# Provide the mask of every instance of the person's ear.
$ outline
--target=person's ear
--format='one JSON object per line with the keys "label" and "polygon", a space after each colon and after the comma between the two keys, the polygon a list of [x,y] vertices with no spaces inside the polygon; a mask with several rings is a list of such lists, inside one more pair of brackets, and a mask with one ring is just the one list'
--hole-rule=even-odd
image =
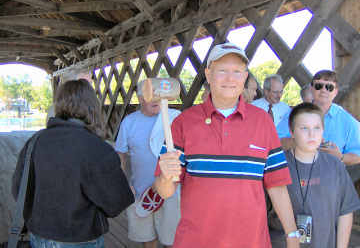
{"label": "person's ear", "polygon": [[336,87],[334,88],[335,94],[335,98],[337,95],[339,90],[338,87]]}
{"label": "person's ear", "polygon": [[295,138],[294,137],[293,131],[291,127],[289,127],[289,131],[290,131],[291,138]]}
{"label": "person's ear", "polygon": [[208,68],[205,68],[205,76],[208,83],[210,84],[210,79],[209,81],[210,77],[210,70],[212,69]]}

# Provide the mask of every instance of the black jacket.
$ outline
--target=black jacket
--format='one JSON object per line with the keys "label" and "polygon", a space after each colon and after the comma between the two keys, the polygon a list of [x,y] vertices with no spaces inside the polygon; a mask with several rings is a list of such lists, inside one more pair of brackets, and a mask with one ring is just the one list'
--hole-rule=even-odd
{"label": "black jacket", "polygon": [[[33,171],[30,172],[28,196],[25,204],[24,215],[26,226],[31,233],[45,238],[65,242],[81,242],[95,239],[109,230],[107,217],[114,217],[134,202],[134,197],[129,187],[126,177],[121,169],[119,157],[111,146],[87,130],[80,124],[55,118],[51,118],[48,123],[48,127],[40,135],[32,154],[32,161]],[[17,166],[13,178],[13,195],[17,197],[21,178],[25,153],[28,141],[19,155]]]}

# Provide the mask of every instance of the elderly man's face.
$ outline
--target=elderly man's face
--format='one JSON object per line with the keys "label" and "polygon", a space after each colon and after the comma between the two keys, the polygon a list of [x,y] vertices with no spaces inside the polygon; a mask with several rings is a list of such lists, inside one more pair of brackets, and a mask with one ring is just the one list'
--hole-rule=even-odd
{"label": "elderly man's face", "polygon": [[244,83],[246,78],[248,74],[246,65],[242,59],[238,55],[234,54],[228,54],[211,63],[210,67],[205,70],[206,76],[208,81],[210,85],[210,89],[213,101],[217,101],[217,99],[225,100],[229,101],[233,100],[237,100],[244,88]]}
{"label": "elderly man's face", "polygon": [[338,92],[338,90],[337,86],[335,82],[322,79],[318,79],[320,80],[314,80],[311,88],[314,101],[314,103],[322,105],[329,105],[332,103]]}
{"label": "elderly man's face", "polygon": [[149,116],[153,116],[158,114],[160,110],[160,101],[156,101],[146,102],[143,97],[144,96],[140,96],[138,97],[141,107],[141,111],[144,115]]}
{"label": "elderly man's face", "polygon": [[279,102],[282,96],[283,92],[283,84],[277,80],[272,80],[270,90],[264,89],[264,91],[265,97],[268,102],[272,104],[275,104]]}

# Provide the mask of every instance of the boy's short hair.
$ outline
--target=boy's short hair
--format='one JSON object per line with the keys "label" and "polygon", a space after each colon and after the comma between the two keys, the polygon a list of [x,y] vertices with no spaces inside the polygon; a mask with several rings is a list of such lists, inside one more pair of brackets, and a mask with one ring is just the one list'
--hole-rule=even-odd
{"label": "boy's short hair", "polygon": [[324,116],[320,108],[316,105],[312,103],[305,102],[300,104],[299,104],[293,108],[290,114],[289,119],[288,126],[289,124],[289,129],[292,131],[294,131],[295,123],[295,118],[299,115],[304,113],[308,113],[317,114],[319,115],[321,119],[322,125],[324,128]]}

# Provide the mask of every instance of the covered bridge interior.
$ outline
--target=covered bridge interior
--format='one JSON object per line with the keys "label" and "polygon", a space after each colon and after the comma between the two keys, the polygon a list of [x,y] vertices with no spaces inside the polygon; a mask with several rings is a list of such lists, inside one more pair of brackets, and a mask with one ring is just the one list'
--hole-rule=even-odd
{"label": "covered bridge interior", "polygon": [[[210,48],[216,44],[226,41],[230,30],[248,25],[254,25],[255,31],[248,45],[244,48],[249,58],[253,58],[261,42],[265,41],[282,63],[278,71],[287,83],[291,77],[301,86],[310,82],[312,75],[302,62],[304,58],[325,26],[331,32],[332,38],[333,65],[338,74],[340,85],[340,89],[336,101],[352,113],[356,118],[360,119],[360,31],[360,1],[354,0],[194,0],[0,0],[0,64],[15,63],[29,64],[42,68],[52,75],[52,84],[55,92],[59,84],[69,79],[85,77],[91,80],[102,105],[109,138],[115,140],[121,119],[132,109],[131,100],[136,89],[136,84],[141,76],[156,77],[163,67],[169,76],[177,78],[181,81],[180,75],[188,58],[197,73],[192,82],[191,86],[187,88],[182,84],[179,104],[178,108],[184,109],[192,105],[197,97],[205,79],[204,72],[206,58],[201,60],[193,47],[193,41],[211,36],[213,40]],[[312,14],[312,18],[291,49],[271,25],[277,16],[298,11],[307,8]],[[175,64],[172,63],[167,52],[168,48],[181,45],[181,52]],[[126,244],[109,236],[114,247],[126,247]],[[126,228],[113,222],[118,233],[126,232]],[[149,61],[147,54],[158,52],[156,61]],[[129,78],[131,82],[129,86],[124,85],[125,78]]]}
{"label": "covered bridge interior", "polygon": [[[0,64],[13,62],[29,64],[42,68],[52,75],[53,88],[55,92],[59,83],[71,78],[86,77],[92,80],[105,114],[109,138],[115,139],[120,121],[129,110],[133,94],[140,76],[153,77],[158,75],[161,68],[165,68],[169,76],[182,80],[179,76],[184,67],[185,61],[189,59],[197,74],[188,90],[182,83],[180,108],[186,108],[192,105],[204,81],[204,61],[199,58],[192,45],[195,40],[210,36],[214,39],[211,46],[225,41],[230,30],[251,24],[256,30],[245,49],[248,57],[252,59],[261,42],[265,41],[281,61],[281,66],[277,72],[287,81],[293,77],[300,86],[310,82],[312,75],[302,63],[303,59],[325,26],[332,34],[333,65],[338,73],[341,84],[337,100],[355,116],[360,119],[360,113],[356,110],[359,105],[358,90],[360,60],[358,59],[360,52],[360,21],[356,17],[360,10],[360,2],[355,0],[332,0],[326,1],[303,0],[299,1],[277,0],[141,0],[0,0]],[[312,18],[291,50],[285,42],[270,25],[277,16],[297,11],[305,8],[312,12]],[[179,45],[183,48],[175,64],[171,63],[166,49]],[[154,52],[159,53],[154,64],[150,65],[147,55]],[[130,86],[125,87],[123,83],[127,76],[131,81]]]}

